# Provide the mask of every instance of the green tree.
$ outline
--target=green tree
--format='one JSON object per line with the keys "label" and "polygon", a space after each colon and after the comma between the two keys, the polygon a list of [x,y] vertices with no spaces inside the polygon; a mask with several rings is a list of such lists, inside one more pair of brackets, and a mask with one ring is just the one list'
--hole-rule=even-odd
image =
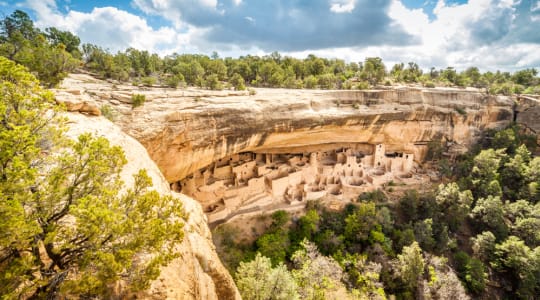
{"label": "green tree", "polygon": [[423,258],[422,251],[417,242],[413,242],[410,246],[403,247],[402,253],[398,255],[398,259],[399,275],[401,279],[407,287],[411,290],[415,290],[418,285],[420,279],[424,272],[424,267],[425,263]]}
{"label": "green tree", "polygon": [[336,86],[336,76],[332,73],[328,73],[324,74],[321,74],[318,79],[318,83],[321,88],[324,89],[334,89]]}
{"label": "green tree", "polygon": [[291,235],[294,242],[299,243],[305,238],[311,240],[316,232],[318,228],[318,224],[320,219],[319,215],[315,209],[310,209],[304,216],[300,217],[297,223],[295,228],[291,231]]}
{"label": "green tree", "polygon": [[319,253],[316,246],[306,240],[301,243],[302,248],[293,254],[292,260],[295,267],[292,271],[293,277],[298,286],[298,290],[301,298],[313,300],[316,299],[336,299],[347,296],[347,292],[341,280],[344,276],[342,268],[333,258],[322,255]]}
{"label": "green tree", "polygon": [[468,190],[464,191],[460,191],[459,186],[455,183],[450,183],[445,185],[441,184],[438,188],[437,194],[435,198],[441,212],[444,220],[449,227],[451,231],[456,231],[464,221],[470,211],[470,207],[472,203],[473,199],[472,193]]}
{"label": "green tree", "polygon": [[397,82],[401,82],[403,79],[403,75],[404,67],[405,69],[404,63],[398,63],[393,66],[390,72],[390,74],[396,83]]}
{"label": "green tree", "polygon": [[235,274],[236,283],[243,299],[258,300],[281,300],[298,299],[297,286],[291,274],[283,264],[280,264],[273,269],[269,258],[267,258],[258,253],[253,261],[247,262],[241,262]]}
{"label": "green tree", "polygon": [[80,58],[81,54],[79,48],[80,42],[80,38],[72,33],[68,31],[62,31],[54,27],[50,27],[45,29],[47,39],[48,39],[52,46],[57,46],[61,44],[65,46],[65,50],[70,53],[73,57]]}
{"label": "green tree", "polygon": [[263,256],[270,258],[274,265],[284,262],[287,254],[287,250],[290,244],[287,232],[284,230],[278,230],[271,233],[266,233],[257,239],[256,243],[257,249]]}
{"label": "green tree", "polygon": [[503,239],[507,236],[508,232],[508,228],[505,222],[504,213],[504,207],[502,202],[499,196],[489,196],[486,198],[482,198],[478,199],[476,205],[472,211],[472,215],[479,225],[481,230],[488,229],[493,232],[495,236],[499,239]]}
{"label": "green tree", "polygon": [[476,197],[499,196],[503,195],[499,182],[499,169],[502,160],[506,159],[506,155],[502,149],[500,150],[489,149],[481,151],[474,159],[474,164],[471,173],[471,181],[474,187],[473,193]]}
{"label": "green tree", "polygon": [[402,76],[405,81],[410,83],[414,82],[418,82],[419,79],[422,75],[422,71],[416,62],[409,62],[407,68],[402,72]]}
{"label": "green tree", "polygon": [[471,238],[472,246],[473,251],[475,256],[486,262],[491,261],[493,257],[494,249],[495,251],[496,237],[491,231],[485,231],[475,237]]}
{"label": "green tree", "polygon": [[9,16],[0,21],[0,53],[5,56],[13,60],[20,51],[30,46],[31,43],[40,33],[39,29],[35,28],[31,19],[24,11],[16,10]]}
{"label": "green tree", "polygon": [[236,90],[241,91],[246,89],[245,82],[244,78],[239,74],[238,73],[234,73],[230,79],[230,82]]}
{"label": "green tree", "polygon": [[511,281],[513,290],[521,299],[533,299],[540,291],[540,283],[538,280],[540,273],[540,246],[534,250],[530,249],[522,240],[515,236],[511,236],[503,242],[497,245],[495,251],[495,260],[491,262],[493,268],[501,272],[507,272],[512,276]]}
{"label": "green tree", "polygon": [[481,74],[478,68],[476,67],[469,67],[464,71],[464,75],[467,80],[469,84],[475,87],[485,87],[485,85],[481,80]]}
{"label": "green tree", "polygon": [[467,266],[466,264],[465,282],[469,291],[476,294],[480,294],[486,290],[487,277],[486,268],[482,262],[477,259],[473,258],[469,260]]}
{"label": "green tree", "polygon": [[371,232],[377,224],[377,214],[375,204],[372,202],[364,202],[359,204],[356,210],[351,214],[346,217],[345,222],[345,236],[347,241],[351,244],[361,243],[365,243],[370,236]]}
{"label": "green tree", "polygon": [[[146,191],[152,182],[143,169],[135,176],[134,187],[120,192],[123,186],[118,175],[126,161],[121,148],[110,146],[106,139],[84,134],[72,142],[63,138],[55,128],[58,124],[50,113],[54,103],[50,94],[41,90],[37,80],[14,62],[0,58],[0,170],[0,293],[8,298],[32,295],[37,298],[88,297],[105,296],[112,291],[111,285],[121,279],[133,290],[143,289],[159,275],[159,268],[175,257],[174,246],[183,236],[183,211],[180,203],[168,197],[161,197],[156,191]],[[59,153],[60,145],[67,150]]]}
{"label": "green tree", "polygon": [[51,87],[56,85],[71,71],[77,66],[78,62],[66,50],[66,45],[61,43],[57,44],[50,44],[40,30],[34,27],[33,23],[26,13],[17,10],[12,15],[7,17],[0,22],[1,33],[0,34],[0,55],[7,57],[29,68],[31,72],[36,72],[42,84]]}
{"label": "green tree", "polygon": [[432,251],[435,246],[435,241],[433,233],[433,221],[430,217],[421,221],[416,222],[414,225],[414,231],[416,240],[421,246],[421,247],[427,251]]}
{"label": "green tree", "polygon": [[382,265],[377,263],[368,261],[367,256],[366,255],[352,254],[354,255],[348,254],[342,263],[344,269],[347,273],[349,282],[359,293],[360,299],[386,299],[385,293],[383,287],[383,285],[380,281],[380,274],[382,269]]}
{"label": "green tree", "polygon": [[377,84],[381,82],[386,74],[385,66],[381,58],[377,57],[370,57],[365,59],[364,65],[362,70],[360,74],[360,78],[369,82],[372,86]]}
{"label": "green tree", "polygon": [[210,74],[210,75],[206,77],[205,83],[205,87],[212,90],[222,90],[222,88],[223,88],[221,83],[219,80],[218,75],[214,74]]}

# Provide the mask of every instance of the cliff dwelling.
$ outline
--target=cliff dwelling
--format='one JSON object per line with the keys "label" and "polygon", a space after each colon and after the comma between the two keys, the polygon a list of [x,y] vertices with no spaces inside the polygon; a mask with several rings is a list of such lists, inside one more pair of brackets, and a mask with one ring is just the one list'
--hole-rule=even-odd
{"label": "cliff dwelling", "polygon": [[236,154],[218,161],[182,180],[172,184],[172,188],[198,200],[207,214],[209,223],[226,220],[234,215],[259,211],[272,206],[281,205],[281,208],[304,206],[308,200],[327,199],[350,201],[363,192],[372,191],[391,181],[407,182],[420,180],[413,177],[415,163],[413,153],[386,152],[384,143],[375,145],[360,143],[329,150],[306,153],[258,153],[248,152]]}

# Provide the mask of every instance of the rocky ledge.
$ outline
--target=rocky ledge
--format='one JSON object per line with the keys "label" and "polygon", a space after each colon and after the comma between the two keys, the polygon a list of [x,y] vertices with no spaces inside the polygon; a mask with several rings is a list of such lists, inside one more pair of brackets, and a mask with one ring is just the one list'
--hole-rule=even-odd
{"label": "rocky ledge", "polygon": [[[72,75],[64,81],[64,86],[70,88],[57,91],[57,101],[73,103],[73,99],[89,99],[102,109],[108,105],[115,123],[145,146],[153,161],[157,164],[168,182],[175,182],[220,159],[242,151],[283,153],[304,149],[308,152],[323,144],[358,143],[376,144],[385,143],[387,151],[414,153],[415,160],[421,160],[425,154],[428,142],[434,140],[445,142],[450,145],[452,151],[463,151],[478,139],[482,130],[489,128],[500,128],[513,121],[514,101],[511,97],[488,95],[477,90],[450,89],[394,88],[382,90],[358,91],[295,90],[277,89],[256,89],[255,93],[246,91],[211,91],[192,88],[181,89],[147,88],[119,85],[95,79],[87,75]],[[141,106],[133,109],[130,96],[134,94],[144,94],[147,101]]]}

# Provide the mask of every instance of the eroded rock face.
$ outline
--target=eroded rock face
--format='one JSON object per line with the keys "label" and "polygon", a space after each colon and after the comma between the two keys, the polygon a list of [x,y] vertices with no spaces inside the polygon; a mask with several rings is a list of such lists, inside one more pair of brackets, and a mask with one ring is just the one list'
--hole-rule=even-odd
{"label": "eroded rock face", "polygon": [[[185,226],[185,233],[184,240],[177,248],[181,256],[166,267],[162,269],[160,277],[152,283],[150,289],[140,294],[137,298],[153,299],[241,299],[232,279],[227,270],[223,267],[212,242],[210,230],[207,225],[206,218],[198,202],[182,194],[173,193],[173,196],[182,202],[189,217]],[[90,132],[97,136],[104,136],[114,145],[118,145],[123,148],[128,162],[122,172],[122,179],[128,187],[134,184],[132,175],[142,168],[146,169],[153,182],[153,188],[163,195],[171,193],[169,185],[154,162],[150,159],[145,148],[134,139],[126,134],[117,126],[102,117],[88,117],[81,114],[67,114],[70,120],[67,135],[74,138],[85,132]]]}
{"label": "eroded rock face", "polygon": [[[115,121],[123,130],[143,144],[169,183],[180,180],[222,158],[241,152],[295,153],[299,150],[307,152],[317,151],[321,144],[360,143],[374,144],[385,143],[387,151],[412,153],[418,162],[424,157],[428,141],[437,140],[449,142],[455,151],[466,149],[475,142],[483,129],[503,127],[513,120],[512,98],[503,96],[490,96],[474,90],[442,89],[397,89],[374,91],[332,91],[310,90],[258,89],[256,95],[250,95],[246,92],[223,91],[215,92],[188,88],[183,90],[161,89],[141,89],[129,86],[116,86],[103,82],[86,83],[79,75],[67,79],[64,85],[81,89],[98,103],[111,105],[116,112]],[[144,94],[147,100],[143,106],[133,109],[127,104],[120,100],[133,93]]]}

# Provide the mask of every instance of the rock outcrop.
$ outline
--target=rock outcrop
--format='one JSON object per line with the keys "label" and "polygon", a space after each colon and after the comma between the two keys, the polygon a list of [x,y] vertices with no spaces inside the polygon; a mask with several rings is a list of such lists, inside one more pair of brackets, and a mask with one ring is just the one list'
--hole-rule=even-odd
{"label": "rock outcrop", "polygon": [[[182,194],[172,193],[182,203],[189,217],[185,225],[185,233],[184,240],[177,248],[181,256],[166,267],[162,269],[160,277],[152,283],[150,289],[140,294],[137,298],[153,299],[240,299],[239,294],[232,279],[227,270],[223,267],[212,242],[210,230],[207,225],[206,218],[198,202]],[[169,185],[155,164],[150,158],[145,148],[134,139],[126,134],[117,126],[102,117],[88,117],[81,114],[70,113],[69,118],[69,127],[68,136],[75,137],[85,132],[90,132],[97,136],[103,136],[110,140],[112,144],[121,146],[124,150],[128,162],[122,172],[122,178],[128,187],[134,184],[132,175],[142,168],[146,169],[153,182],[153,188],[162,194],[170,194]]]}
{"label": "rock outcrop", "polygon": [[[413,153],[416,160],[422,160],[430,140],[446,141],[456,151],[466,149],[479,138],[480,132],[485,129],[505,126],[513,120],[513,101],[510,97],[487,95],[475,90],[443,89],[416,89],[408,88],[371,91],[331,91],[309,90],[258,89],[255,95],[244,92],[224,91],[218,92],[187,88],[180,90],[152,88],[145,89],[124,85],[114,86],[105,82],[90,81],[79,74],[66,79],[65,86],[76,87],[83,90],[101,105],[110,105],[116,113],[115,122],[127,133],[143,144],[166,178],[169,183],[180,180],[219,159],[241,152],[287,153],[302,150],[310,153],[323,144],[363,143],[374,144],[385,143],[387,151]],[[134,93],[144,94],[147,100],[143,106],[134,109],[121,100]]]}

